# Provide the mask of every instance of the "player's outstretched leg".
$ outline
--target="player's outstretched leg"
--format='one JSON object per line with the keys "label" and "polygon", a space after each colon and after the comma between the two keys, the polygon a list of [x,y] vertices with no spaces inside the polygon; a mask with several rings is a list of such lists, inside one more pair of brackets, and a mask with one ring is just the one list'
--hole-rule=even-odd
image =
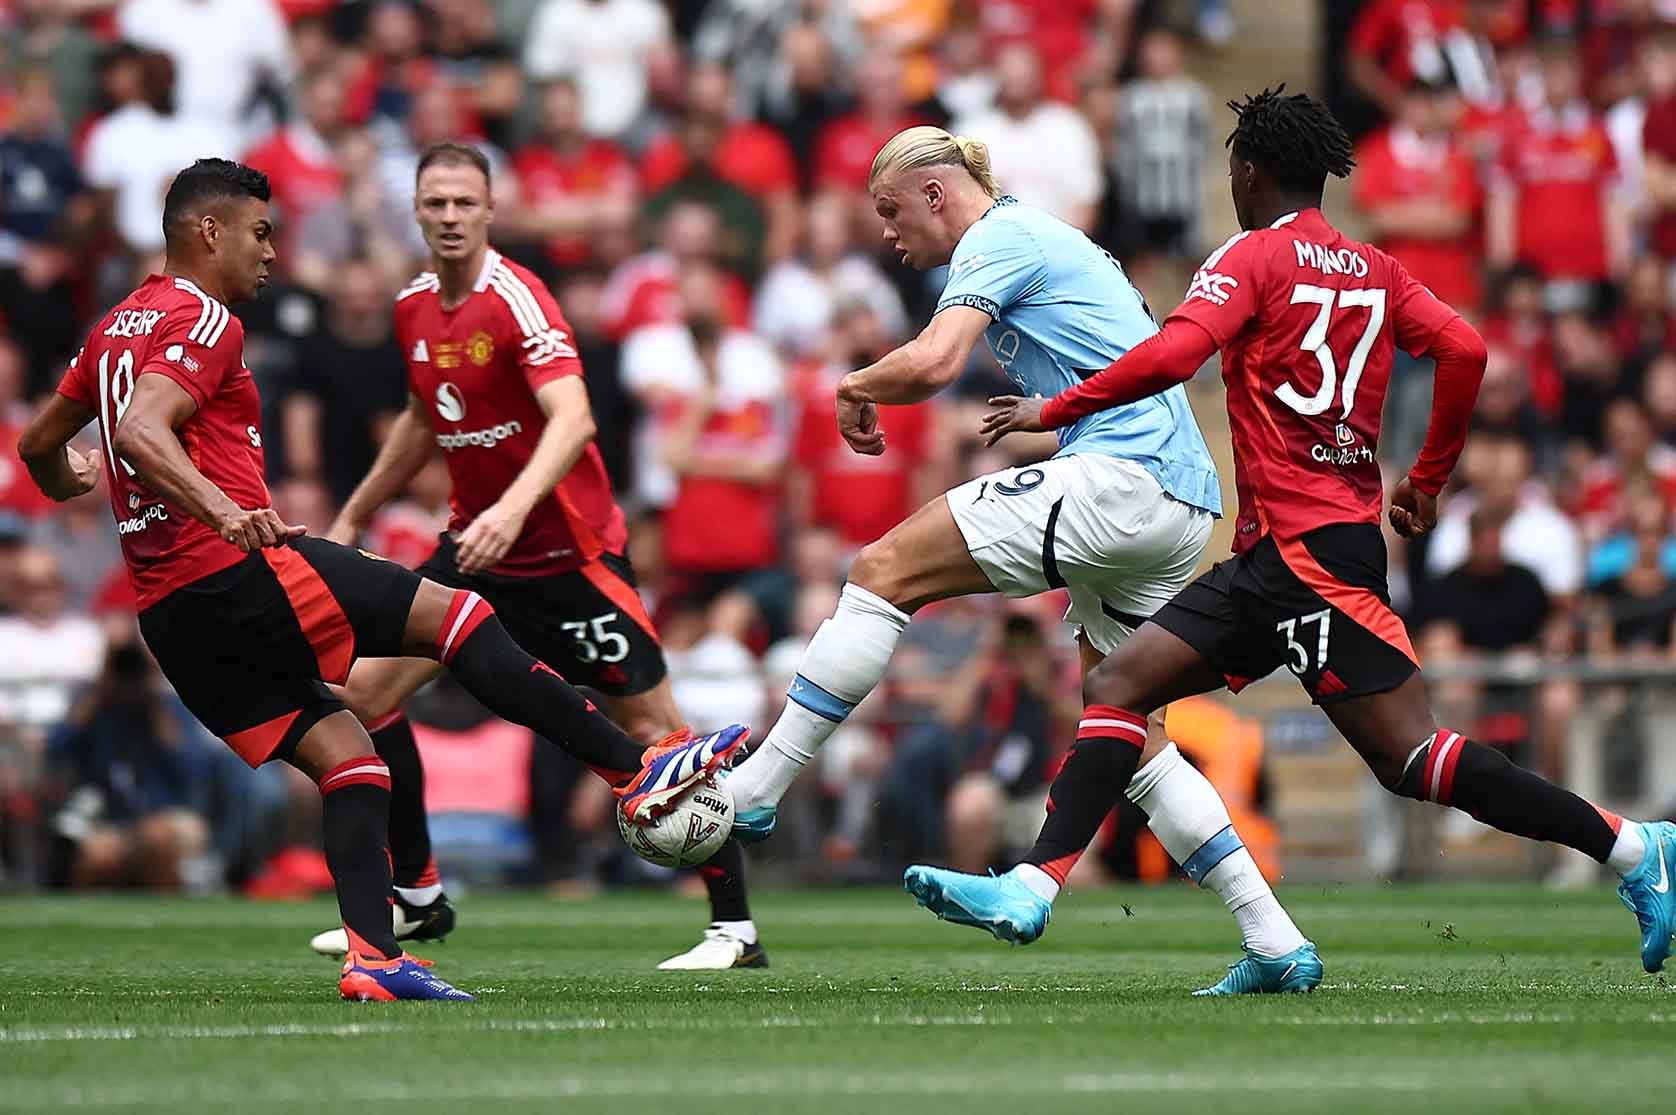
{"label": "player's outstretched leg", "polygon": [[524,651],[507,633],[487,601],[473,591],[451,589],[425,579],[414,598],[406,629],[407,654],[435,659],[449,669],[470,694],[501,718],[527,727],[558,744],[610,783],[626,816],[643,822],[661,814],[672,800],[732,761],[748,737],[749,730],[738,725],[698,738],[678,736],[661,745],[642,748],[556,672]]}
{"label": "player's outstretched leg", "polygon": [[901,634],[918,608],[939,598],[995,591],[992,584],[971,556],[944,496],[929,502],[879,540],[863,548],[853,564],[834,616],[824,621],[806,649],[788,690],[785,709],[759,748],[728,777],[736,808],[734,835],[744,842],[765,840],[774,830],[778,802],[814,753],[882,679]]}
{"label": "player's outstretched leg", "polygon": [[1434,727],[1421,676],[1417,673],[1394,690],[1325,706],[1331,720],[1389,790],[1407,797],[1461,809],[1483,823],[1515,835],[1563,844],[1611,866],[1622,878],[1618,894],[1636,917],[1640,928],[1641,960],[1647,972],[1660,971],[1671,952],[1671,939],[1676,930],[1676,889],[1670,885],[1670,866],[1676,862],[1676,826],[1666,822],[1647,824],[1623,819],[1511,762],[1504,754],[1453,731]]}
{"label": "player's outstretched leg", "polygon": [[298,742],[293,761],[315,780],[321,791],[325,856],[334,881],[349,948],[339,986],[343,998],[366,1000],[430,999],[468,1001],[472,998],[428,972],[429,965],[406,954],[393,935],[388,903],[392,875],[386,837],[390,796],[389,768],[376,756],[360,724],[345,710],[320,719]]}
{"label": "player's outstretched leg", "polygon": [[[403,713],[396,711],[365,725],[377,754],[390,771],[389,848],[392,868],[391,913],[396,940],[442,940],[455,926],[456,912],[443,889],[432,852],[424,801],[424,772],[411,724]],[[346,931],[340,927],[318,933],[310,942],[311,948],[322,955],[342,957],[350,950]]]}

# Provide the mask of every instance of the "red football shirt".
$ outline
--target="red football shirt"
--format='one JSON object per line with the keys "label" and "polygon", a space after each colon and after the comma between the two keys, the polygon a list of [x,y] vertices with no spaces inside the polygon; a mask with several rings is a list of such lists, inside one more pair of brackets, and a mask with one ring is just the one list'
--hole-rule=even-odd
{"label": "red football shirt", "polygon": [[1605,211],[1606,194],[1616,182],[1618,169],[1613,146],[1599,118],[1580,104],[1558,115],[1546,110],[1522,113],[1509,129],[1494,176],[1499,187],[1515,190],[1517,201],[1517,255],[1539,269],[1545,277],[1598,280],[1609,275]]}
{"label": "red football shirt", "polygon": [[[513,166],[527,201],[540,204],[575,195],[594,197],[608,195],[632,197],[636,188],[636,171],[627,154],[615,144],[602,140],[590,140],[575,152],[562,153],[545,144],[532,144],[521,149],[513,159]],[[554,236],[546,245],[547,255],[561,266],[574,266],[587,262],[591,250],[587,234]]]}
{"label": "red football shirt", "polygon": [[1342,235],[1315,208],[1281,218],[1269,228],[1239,234],[1212,253],[1195,276],[1185,301],[1171,315],[1203,327],[1219,348],[1227,393],[1240,508],[1232,550],[1243,552],[1269,533],[1286,540],[1331,523],[1381,521],[1384,488],[1375,453],[1395,346],[1418,356],[1457,314],[1417,281],[1391,255]]}
{"label": "red football shirt", "polygon": [[[1676,95],[1656,100],[1648,106],[1643,126],[1642,140],[1645,152],[1657,156],[1667,164],[1676,164]],[[1676,259],[1676,210],[1666,207],[1656,207],[1653,211],[1651,238],[1654,249],[1665,260]]]}
{"label": "red football shirt", "polygon": [[1372,58],[1393,81],[1403,85],[1411,80],[1423,63],[1430,61],[1434,68],[1443,68],[1438,44],[1449,31],[1460,25],[1459,6],[1452,0],[1373,0],[1358,13],[1349,33],[1348,48],[1352,54]]}
{"label": "red football shirt", "polygon": [[[426,271],[397,296],[395,330],[407,358],[410,390],[432,410],[432,424],[452,480],[450,531],[461,531],[502,496],[531,458],[547,420],[534,391],[559,378],[584,374],[568,325],[547,287],[525,268],[489,250],[472,293],[452,311],[442,308],[438,276]],[[492,572],[504,575],[533,576],[575,570],[606,552],[623,552],[627,532],[596,445],[591,443],[551,495],[531,510],[520,537]]]}
{"label": "red football shirt", "polygon": [[[796,163],[790,147],[780,134],[767,126],[747,122],[734,124],[724,135],[712,158],[712,164],[719,177],[759,199],[778,192],[796,189],[799,181]],[[666,136],[651,144],[642,157],[641,178],[646,193],[654,194],[677,181],[687,172],[691,161],[677,137]]]}
{"label": "red football shirt", "polygon": [[243,326],[224,306],[184,278],[154,274],[99,321],[58,387],[59,393],[95,412],[122,550],[142,611],[175,589],[234,565],[245,555],[202,523],[150,491],[132,468],[112,451],[113,434],[132,397],[137,380],[146,373],[167,376],[189,394],[198,407],[177,432],[197,469],[242,509],[253,510],[272,505],[265,481],[258,392],[242,357]]}
{"label": "red football shirt", "polygon": [[[1382,131],[1362,144],[1356,153],[1357,171],[1354,190],[1355,201],[1364,209],[1376,210],[1382,205],[1439,201],[1467,211],[1476,219],[1482,203],[1474,165],[1464,150],[1449,140],[1426,141],[1407,128],[1394,127]],[[1442,300],[1458,307],[1476,307],[1479,301],[1478,262],[1478,236],[1471,230],[1451,240],[1396,237],[1385,240],[1379,246],[1399,260],[1415,279],[1427,285]]]}
{"label": "red football shirt", "polygon": [[834,418],[834,400],[841,372],[827,367],[806,377],[799,392],[801,404],[794,442],[795,461],[810,475],[813,522],[834,528],[849,546],[863,546],[880,538],[915,510],[914,473],[932,453],[932,404],[879,407],[880,426],[888,432],[890,451],[874,457],[855,453],[843,439]]}
{"label": "red football shirt", "polygon": [[813,160],[816,189],[832,188],[862,190],[867,187],[873,162],[880,149],[901,130],[928,122],[922,115],[909,112],[883,126],[877,125],[861,112],[851,112],[829,122],[818,133]]}

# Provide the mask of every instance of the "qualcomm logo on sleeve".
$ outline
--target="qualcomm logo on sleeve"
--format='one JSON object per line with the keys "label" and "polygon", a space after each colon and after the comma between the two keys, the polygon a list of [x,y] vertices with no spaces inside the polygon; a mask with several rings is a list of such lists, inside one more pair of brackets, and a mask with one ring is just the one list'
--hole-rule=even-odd
{"label": "qualcomm logo on sleeve", "polygon": [[452,382],[442,382],[436,389],[436,411],[444,421],[457,422],[464,418],[466,411],[465,399],[459,390]]}

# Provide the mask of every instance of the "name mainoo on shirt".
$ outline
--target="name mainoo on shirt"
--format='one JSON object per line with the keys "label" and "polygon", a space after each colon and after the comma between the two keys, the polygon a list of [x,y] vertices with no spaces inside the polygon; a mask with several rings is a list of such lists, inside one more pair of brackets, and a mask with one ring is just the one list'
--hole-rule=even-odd
{"label": "name mainoo on shirt", "polygon": [[1369,265],[1362,255],[1348,248],[1331,249],[1319,244],[1294,239],[1297,267],[1311,267],[1328,275],[1343,274],[1358,278],[1365,277],[1369,272]]}

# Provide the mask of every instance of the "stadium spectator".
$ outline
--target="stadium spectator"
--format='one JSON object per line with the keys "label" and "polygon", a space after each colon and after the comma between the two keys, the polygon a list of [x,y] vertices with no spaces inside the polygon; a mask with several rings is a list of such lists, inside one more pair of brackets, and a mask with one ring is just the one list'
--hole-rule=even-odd
{"label": "stadium spectator", "polygon": [[1347,72],[1354,87],[1381,109],[1387,119],[1397,119],[1401,113],[1403,92],[1416,78],[1435,81],[1442,78],[1448,70],[1441,43],[1459,24],[1456,6],[1443,0],[1372,0],[1361,7],[1350,33]]}
{"label": "stadium spectator", "polygon": [[853,370],[873,363],[899,344],[899,335],[885,330],[877,313],[865,302],[854,300],[837,304],[828,346],[829,358],[803,372],[796,392],[798,405],[788,500],[793,524],[800,531],[812,528],[832,529],[847,549],[853,551],[879,538],[946,487],[946,464],[936,410],[931,404],[881,408],[880,421],[889,438],[889,452],[876,456],[857,455],[842,439],[831,416],[838,380]]}
{"label": "stadium spectator", "polygon": [[[292,80],[294,66],[286,26],[273,0],[128,0],[117,11],[117,27],[123,40],[167,55],[173,63],[175,110],[183,120],[234,134],[238,139],[248,141],[272,125],[272,112],[254,111],[260,97],[286,88]],[[237,142],[224,148],[205,148],[193,156],[212,150],[243,150],[247,142]]]}
{"label": "stadium spectator", "polygon": [[400,122],[408,117],[414,92],[430,80],[433,67],[424,54],[424,32],[417,5],[405,0],[375,0],[368,14],[365,35],[351,65],[347,109],[347,119],[362,125],[382,120]]}
{"label": "stadium spectator", "polygon": [[614,220],[633,220],[638,195],[636,170],[628,152],[611,140],[590,137],[583,127],[580,96],[573,79],[557,78],[540,90],[540,130],[535,140],[518,149],[512,161],[522,203],[508,215],[517,234],[541,243],[548,259],[556,266],[573,267],[589,261],[596,229]]}
{"label": "stadium spectator", "polygon": [[1468,515],[1468,547],[1465,560],[1428,588],[1418,626],[1422,631],[1431,624],[1448,624],[1456,630],[1461,646],[1469,650],[1494,653],[1538,645],[1549,614],[1551,604],[1538,576],[1527,567],[1507,561],[1503,534],[1506,522],[1501,509],[1483,505]]}
{"label": "stadium spectator", "polygon": [[1202,235],[1205,159],[1210,130],[1209,101],[1206,87],[1185,72],[1180,35],[1162,25],[1144,32],[1139,42],[1139,76],[1122,87],[1117,106],[1114,171],[1123,215],[1131,225],[1126,241],[1138,255],[1161,254],[1168,257],[1198,256]]}
{"label": "stadium spectator", "polygon": [[97,210],[69,148],[54,89],[46,70],[37,68],[17,73],[12,128],[0,136],[0,323],[21,348],[33,373],[27,387],[32,393],[48,388],[79,342],[80,324],[74,297],[78,271],[97,232]]}
{"label": "stadium spectator", "polygon": [[1411,274],[1449,304],[1467,313],[1480,305],[1476,232],[1482,201],[1474,161],[1456,138],[1454,125],[1459,115],[1457,98],[1452,87],[1415,80],[1402,96],[1398,118],[1389,126],[1362,142],[1357,153],[1354,199],[1369,222],[1372,241],[1401,261]]}
{"label": "stadium spectator", "polygon": [[[1618,169],[1612,146],[1600,118],[1581,97],[1580,67],[1570,40],[1548,40],[1541,51],[1542,101],[1516,113],[1492,178],[1487,207],[1487,258],[1492,266],[1507,267],[1520,260],[1531,263],[1546,279],[1592,282],[1623,274],[1630,248],[1629,213],[1619,192]],[[1566,220],[1552,219],[1559,212],[1568,215]]]}
{"label": "stadium spectator", "polygon": [[565,76],[574,78],[581,95],[583,126],[595,138],[622,139],[639,119],[648,101],[648,67],[652,53],[669,45],[670,29],[665,7],[654,0],[545,0],[530,26],[524,48],[523,63],[527,75],[538,83]]}
{"label": "stadium spectator", "polygon": [[524,98],[524,81],[517,59],[501,39],[497,6],[490,0],[428,0],[428,40],[438,76],[454,88],[469,107],[474,118],[472,130],[506,150],[510,145],[514,123]]}
{"label": "stadium spectator", "polygon": [[99,93],[98,71],[102,46],[62,0],[18,0],[8,6],[12,20],[0,37],[0,74],[12,76],[31,68],[41,68],[49,73],[65,122],[78,123],[95,109]]}
{"label": "stadium spectator", "polygon": [[97,679],[76,701],[67,718],[50,735],[47,761],[67,790],[65,805],[54,818],[54,830],[70,845],[67,882],[77,888],[143,886],[153,890],[178,891],[193,877],[195,862],[210,846],[209,814],[214,786],[216,745],[166,687],[129,623],[127,637],[111,640]]}
{"label": "stadium spectator", "polygon": [[[679,320],[676,281],[683,265],[694,261],[716,265],[735,257],[725,249],[723,221],[717,210],[697,200],[672,203],[660,218],[657,247],[622,262],[611,272],[601,297],[601,321],[607,336],[620,340],[646,325],[670,323]],[[732,326],[744,327],[750,320],[750,289],[735,273],[722,273],[724,319]]]}
{"label": "stadium spectator", "polygon": [[958,870],[979,873],[1001,863],[1033,840],[1045,803],[1048,776],[1057,757],[1064,726],[1080,717],[1075,690],[1065,685],[1067,658],[1051,648],[1036,618],[1017,613],[1006,616],[997,646],[952,677],[942,716],[952,732],[956,779],[948,793],[945,809],[947,863]]}
{"label": "stadium spectator", "polygon": [[1638,373],[1662,351],[1676,351],[1676,316],[1671,313],[1669,285],[1664,267],[1654,255],[1637,256],[1631,266],[1622,288],[1620,305],[1612,327],[1614,348],[1619,358],[1632,373]]}
{"label": "stadium spectator", "polygon": [[293,241],[295,256],[288,269],[294,281],[311,291],[329,290],[334,273],[349,259],[360,256],[375,262],[387,287],[397,289],[414,274],[412,200],[411,182],[405,194],[392,194],[383,177],[378,143],[370,129],[357,127],[343,130],[334,143],[333,158],[343,184],[336,195],[322,198],[310,209]]}
{"label": "stadium spectator", "polygon": [[1041,59],[1029,45],[1017,44],[1003,48],[994,60],[998,87],[994,108],[956,120],[951,129],[958,134],[978,137],[987,142],[995,175],[1003,190],[1046,210],[1084,230],[1092,229],[1102,188],[1098,141],[1084,118],[1074,108],[1044,99]]}
{"label": "stadium spectator", "polygon": [[1581,479],[1574,509],[1586,538],[1593,542],[1630,525],[1628,494],[1632,486],[1645,481],[1662,494],[1667,505],[1676,505],[1676,450],[1655,441],[1650,421],[1638,402],[1625,396],[1608,403],[1604,416],[1605,452],[1595,460]]}
{"label": "stadium spectator", "polygon": [[[1629,497],[1628,527],[1624,532],[1605,541],[1591,562],[1591,573],[1609,573],[1594,587],[1601,604],[1589,612],[1588,650],[1594,654],[1621,652],[1670,654],[1676,629],[1676,542],[1671,533],[1671,508],[1664,493],[1655,485],[1644,482],[1636,485]],[[1601,550],[1617,551],[1602,555]]]}
{"label": "stadium spectator", "polygon": [[813,152],[813,183],[814,188],[865,192],[874,157],[891,137],[908,127],[929,122],[925,117],[909,108],[905,94],[903,69],[900,58],[892,50],[877,48],[868,52],[857,66],[853,78],[857,109],[836,118],[822,127]]}
{"label": "stadium spectator", "polygon": [[[758,0],[712,0],[701,6],[702,13],[692,34],[692,56],[696,62],[722,65],[733,74],[739,99],[738,108],[751,116],[787,120],[786,111],[797,97],[797,87],[811,77],[810,69],[798,65],[821,59],[826,63],[831,89],[840,84],[832,76],[837,70],[847,70],[862,51],[853,3],[763,3]],[[816,86],[810,84],[804,90],[814,93]]]}
{"label": "stadium spectator", "polygon": [[126,248],[149,268],[163,247],[162,198],[175,173],[207,151],[242,151],[239,130],[217,115],[189,116],[177,113],[174,98],[174,64],[167,55],[123,46],[107,62],[107,84],[125,98],[90,129],[82,152],[82,171],[90,185],[110,196],[115,230]]}
{"label": "stadium spectator", "polygon": [[342,197],[344,184],[336,147],[345,132],[346,83],[340,69],[330,65],[303,75],[296,112],[291,120],[246,153],[243,161],[268,175],[275,213],[282,237],[278,265],[285,270],[296,261],[296,249],[302,231],[318,207]]}
{"label": "stadium spectator", "polygon": [[[646,505],[662,508],[663,556],[670,573],[714,587],[738,583],[742,576],[773,569],[780,555],[780,515],[784,463],[787,453],[784,413],[786,383],[772,347],[755,335],[725,324],[721,280],[714,267],[697,261],[684,266],[679,281],[680,323],[645,327],[628,337],[623,350],[623,383],[636,394],[652,419],[642,439],[636,470],[639,496]],[[728,523],[727,531],[714,530],[716,523]]]}
{"label": "stadium spectator", "polygon": [[91,679],[98,671],[105,644],[103,632],[89,617],[70,611],[67,587],[57,557],[47,549],[31,545],[17,555],[14,580],[16,614],[0,618],[0,719],[42,730],[61,720],[69,709],[71,686]]}
{"label": "stadium spectator", "polygon": [[841,69],[844,62],[837,47],[814,22],[803,21],[792,24],[778,41],[779,52],[775,70],[781,75],[774,83],[761,111],[761,119],[783,133],[790,145],[805,183],[809,177],[813,147],[826,123],[852,107]]}
{"label": "stadium spectator", "polygon": [[281,406],[285,465],[293,478],[323,482],[332,501],[341,506],[370,467],[387,425],[406,405],[408,391],[405,358],[394,339],[390,309],[392,293],[370,261],[351,259],[339,269],[318,328],[304,340]]}
{"label": "stadium spectator", "polygon": [[1641,46],[1641,67],[1646,85],[1643,95],[1646,101],[1640,136],[1641,158],[1641,184],[1649,221],[1649,245],[1658,257],[1669,263],[1676,260],[1676,50],[1675,31],[1667,28],[1649,37]]}
{"label": "stadium spectator", "polygon": [[[26,365],[24,351],[9,339],[0,335],[0,445],[15,446],[27,423],[29,407],[26,398]],[[8,453],[0,459],[0,511],[33,520],[50,514],[56,505],[40,493],[16,454]]]}
{"label": "stadium spectator", "polygon": [[851,208],[836,193],[815,197],[805,209],[804,251],[771,267],[758,287],[752,313],[754,328],[789,357],[814,355],[825,350],[837,305],[844,302],[863,302],[871,309],[880,328],[898,343],[908,335],[907,313],[894,286],[870,257],[854,249],[850,232]]}
{"label": "stadium spectator", "polygon": [[[745,242],[736,261],[752,272],[795,251],[798,232],[798,173],[789,145],[774,129],[736,116],[731,78],[720,65],[695,66],[689,78],[685,111],[675,133],[650,144],[641,159],[642,186],[651,199],[647,214],[655,218],[665,206],[683,198],[705,200],[722,211],[730,226],[740,225]],[[751,205],[742,204],[737,195],[741,190]]]}
{"label": "stadium spectator", "polygon": [[1425,553],[1426,572],[1433,579],[1446,575],[1468,560],[1471,515],[1481,507],[1498,524],[1506,562],[1535,571],[1555,607],[1566,607],[1583,588],[1583,542],[1577,527],[1552,501],[1543,483],[1533,478],[1530,448],[1517,439],[1504,436],[1481,436],[1469,441],[1460,469],[1469,486],[1450,500],[1441,515]]}

